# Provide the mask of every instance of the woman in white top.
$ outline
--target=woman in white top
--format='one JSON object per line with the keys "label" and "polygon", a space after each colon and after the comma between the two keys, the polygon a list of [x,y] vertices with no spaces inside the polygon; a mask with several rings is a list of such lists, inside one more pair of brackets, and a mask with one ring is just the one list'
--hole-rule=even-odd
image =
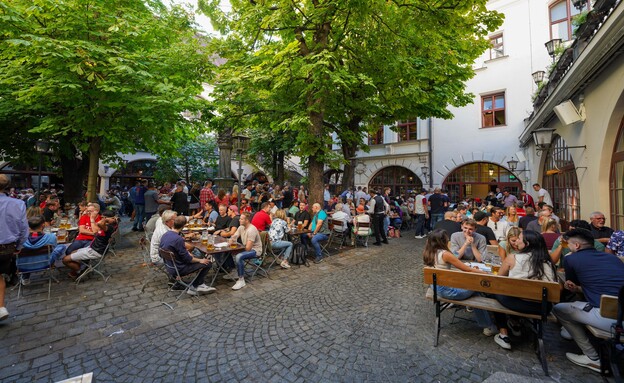
{"label": "woman in white top", "polygon": [[[515,242],[518,250],[518,253],[510,252],[505,259],[501,267],[498,275],[513,278],[529,279],[547,281],[557,281],[555,268],[551,261],[550,256],[543,237],[535,231],[528,230],[521,233],[518,241]],[[542,303],[537,301],[533,301],[502,295],[495,295],[495,297],[502,305],[511,310],[531,314],[541,314]],[[499,313],[493,313],[500,333],[496,335],[494,339],[497,344],[503,348],[510,351],[511,347],[508,335],[507,322],[507,315]],[[511,326],[514,334],[519,336],[520,327]]]}

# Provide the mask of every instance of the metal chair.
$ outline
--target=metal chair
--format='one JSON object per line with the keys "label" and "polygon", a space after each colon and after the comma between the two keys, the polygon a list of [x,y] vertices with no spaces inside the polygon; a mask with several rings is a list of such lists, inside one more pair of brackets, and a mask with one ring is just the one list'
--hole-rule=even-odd
{"label": "metal chair", "polygon": [[183,294],[185,294],[191,287],[199,275],[199,272],[203,269],[198,269],[187,275],[191,275],[192,279],[189,281],[184,281],[175,261],[175,256],[173,252],[165,249],[159,248],[159,255],[163,260],[164,265],[165,269],[173,274],[176,281],[176,283],[170,285],[168,289],[165,294],[161,303],[166,306],[172,310],[174,310],[173,306],[165,301],[165,299],[169,293],[173,290],[176,284],[184,287],[180,294],[178,295],[173,303],[177,302]]}
{"label": "metal chair", "polygon": [[140,238],[139,243],[143,258],[144,264],[148,268],[148,273],[142,286],[141,291],[143,293],[148,283],[162,275],[165,275],[169,281],[170,278],[165,269],[164,264],[160,263],[154,263],[150,256],[150,242],[146,235],[145,237]]}
{"label": "metal chair", "polygon": [[52,266],[50,263],[50,258],[53,248],[51,245],[46,245],[39,248],[33,249],[22,248],[21,250],[16,256],[17,274],[19,278],[18,287],[18,299],[20,297],[24,279],[23,274],[44,273],[48,273],[48,301],[51,294],[51,284],[53,279],[56,283],[60,283],[52,274]]}
{"label": "metal chair", "polygon": [[338,249],[341,250],[344,245],[347,238],[349,238],[348,227],[346,222],[340,220],[336,220],[332,219],[333,228],[329,242],[333,242],[338,239],[340,242]]}
{"label": "metal chair", "polygon": [[107,282],[110,277],[104,274],[103,269],[107,255],[110,250],[112,235],[101,257],[97,259],[93,259],[81,261],[79,262],[87,268],[77,277],[75,281],[76,285],[78,284],[91,273],[97,274],[103,278],[104,282]]}
{"label": "metal chair", "polygon": [[252,270],[249,280],[251,281],[258,271],[263,272],[266,277],[270,279],[269,273],[267,268],[262,267],[268,255],[269,240],[267,231],[261,231],[260,236],[262,244],[262,254],[256,256],[256,258],[252,258],[245,260],[246,266],[251,266]]}
{"label": "metal chair", "polygon": [[[268,260],[272,259],[268,267],[267,266],[267,270],[270,270],[277,262],[283,255],[285,251],[285,249],[275,249],[273,248],[269,237],[266,252],[267,252],[266,256],[267,260]],[[277,250],[277,254],[276,251]]]}
{"label": "metal chair", "polygon": [[117,241],[118,241],[120,235],[118,227],[113,233],[109,241],[109,251],[112,252],[113,255],[117,257],[116,250]]}
{"label": "metal chair", "polygon": [[[368,247],[368,240],[371,235],[371,226],[372,226],[371,222],[356,222],[356,226],[355,224],[354,231],[355,238],[354,243],[357,248],[358,240],[362,240],[364,247]],[[362,234],[365,232],[367,234]]]}

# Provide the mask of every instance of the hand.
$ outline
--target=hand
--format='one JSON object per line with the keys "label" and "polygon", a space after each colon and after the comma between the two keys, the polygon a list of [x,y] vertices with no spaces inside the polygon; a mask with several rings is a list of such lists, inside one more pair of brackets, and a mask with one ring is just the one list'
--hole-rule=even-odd
{"label": "hand", "polygon": [[206,258],[207,259],[201,259],[199,263],[204,264],[202,265],[206,265],[210,264],[210,260]]}
{"label": "hand", "polygon": [[94,220],[96,219],[99,213],[96,211],[94,211],[90,213],[90,218]]}
{"label": "hand", "polygon": [[474,242],[474,237],[470,236],[467,235],[466,238],[466,242],[468,245],[472,245]]}
{"label": "hand", "polygon": [[575,292],[577,289],[577,285],[571,281],[569,280],[568,280],[564,283],[564,287],[569,290]]}

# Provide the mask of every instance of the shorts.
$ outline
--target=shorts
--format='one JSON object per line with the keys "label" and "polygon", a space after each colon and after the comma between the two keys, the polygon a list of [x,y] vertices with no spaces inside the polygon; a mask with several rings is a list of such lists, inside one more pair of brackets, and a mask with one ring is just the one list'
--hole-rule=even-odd
{"label": "shorts", "polygon": [[98,259],[102,257],[102,255],[97,252],[90,247],[85,247],[87,248],[82,248],[75,251],[74,253],[70,254],[71,260],[74,261],[89,260],[94,259]]}
{"label": "shorts", "polygon": [[15,257],[16,247],[12,243],[8,245],[0,245],[3,249],[0,249],[0,278],[2,273],[3,274],[11,275],[14,270],[13,264]]}

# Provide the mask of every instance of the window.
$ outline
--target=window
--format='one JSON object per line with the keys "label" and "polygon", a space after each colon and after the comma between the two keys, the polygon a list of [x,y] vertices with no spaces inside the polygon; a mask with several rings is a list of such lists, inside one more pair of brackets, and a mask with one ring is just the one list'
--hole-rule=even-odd
{"label": "window", "polygon": [[[572,19],[581,12],[571,4],[571,0],[563,0],[552,5],[549,9],[551,39],[555,39],[559,38],[565,41],[571,40],[574,29],[572,23]],[[590,1],[588,1],[583,10],[588,10]]]}
{"label": "window", "polygon": [[506,125],[505,110],[505,94],[503,93],[492,95],[482,96],[482,127],[486,128]]}
{"label": "window", "polygon": [[371,134],[368,135],[368,145],[380,145],[384,143],[384,128],[382,125],[375,133]]}
{"label": "window", "polygon": [[401,121],[397,123],[397,130],[398,134],[399,142],[406,141],[417,140],[417,119],[411,119],[407,121]]}
{"label": "window", "polygon": [[556,215],[561,219],[561,224],[563,229],[567,229],[567,225],[571,220],[580,219],[580,192],[575,165],[566,143],[560,136],[555,136],[545,159],[543,171],[545,175],[543,178],[542,187],[548,191],[552,199]]}
{"label": "window", "polygon": [[511,194],[518,196],[522,186],[513,173],[506,169],[496,164],[484,162],[477,162],[464,165],[458,168],[449,173],[443,183],[443,187],[449,191],[448,195],[454,202],[468,197],[475,198],[485,198],[490,191],[494,191],[497,187],[502,189],[506,188],[510,190]]}
{"label": "window", "polygon": [[611,219],[610,226],[615,229],[620,230],[624,230],[624,118],[621,124],[612,159],[611,166],[610,188],[611,200]]}
{"label": "window", "polygon": [[376,188],[381,189],[385,187],[391,187],[391,195],[396,196],[404,196],[411,191],[422,189],[423,184],[419,177],[410,170],[400,166],[391,166],[383,169],[378,172],[372,177],[368,187],[371,189]]}
{"label": "window", "polygon": [[491,46],[488,52],[490,60],[505,56],[504,55],[503,33],[499,33],[490,37],[490,42]]}

